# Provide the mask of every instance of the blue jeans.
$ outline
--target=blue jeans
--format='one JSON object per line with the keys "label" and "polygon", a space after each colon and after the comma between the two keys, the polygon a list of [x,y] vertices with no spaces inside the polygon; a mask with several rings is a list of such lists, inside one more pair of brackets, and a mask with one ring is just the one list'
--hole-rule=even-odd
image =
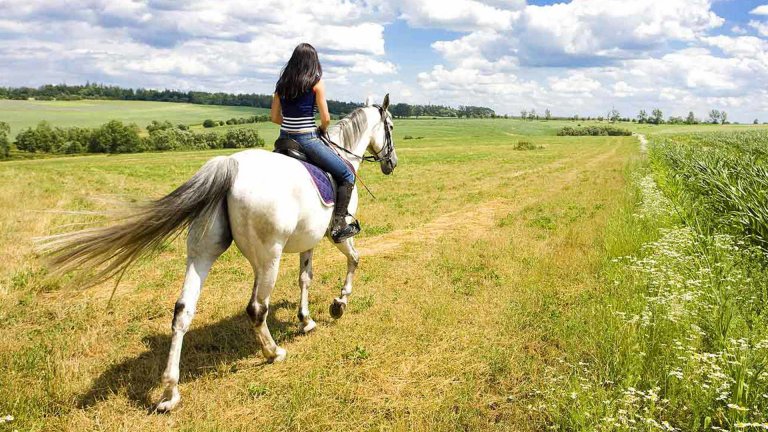
{"label": "blue jeans", "polygon": [[280,131],[280,138],[289,138],[298,142],[302,150],[307,156],[310,162],[327,172],[340,184],[345,183],[355,183],[355,175],[347,164],[330,148],[321,140],[316,132],[296,133],[296,134]]}

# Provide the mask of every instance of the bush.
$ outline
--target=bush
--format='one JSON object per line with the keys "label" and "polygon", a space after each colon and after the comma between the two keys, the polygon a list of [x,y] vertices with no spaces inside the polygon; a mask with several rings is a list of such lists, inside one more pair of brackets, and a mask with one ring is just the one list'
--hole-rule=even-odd
{"label": "bush", "polygon": [[577,128],[567,126],[559,130],[557,134],[559,136],[631,136],[632,132],[626,129],[607,125],[602,125],[600,126],[589,126]]}
{"label": "bush", "polygon": [[528,141],[518,141],[516,145],[512,148],[515,150],[534,150],[541,149],[544,147],[542,146],[536,145]]}
{"label": "bush", "polygon": [[131,153],[143,151],[145,149],[141,139],[139,137],[139,128],[134,124],[125,125],[121,122],[116,120],[112,120],[94,131],[91,137],[88,149],[89,152],[98,153]]}
{"label": "bush", "polygon": [[29,128],[19,133],[16,138],[16,147],[20,150],[35,153],[37,152],[50,153],[61,146],[62,137],[58,132],[52,128],[48,122],[42,121],[34,128]]}
{"label": "bush", "polygon": [[229,130],[224,136],[223,145],[224,148],[243,148],[264,147],[264,140],[259,135],[257,130],[253,129],[238,128]]}
{"label": "bush", "polygon": [[214,122],[216,121],[210,119],[206,119],[205,121],[204,119],[203,126],[205,128],[209,128],[216,127],[218,124],[218,122]]}
{"label": "bush", "polygon": [[10,141],[8,137],[10,133],[10,126],[6,123],[0,121],[0,158],[5,158],[9,157],[10,153]]}

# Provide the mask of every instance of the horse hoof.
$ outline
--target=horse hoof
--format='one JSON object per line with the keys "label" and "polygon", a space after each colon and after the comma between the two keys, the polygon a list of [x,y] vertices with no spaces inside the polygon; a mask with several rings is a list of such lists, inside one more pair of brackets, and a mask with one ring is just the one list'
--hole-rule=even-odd
{"label": "horse hoof", "polygon": [[302,329],[301,329],[304,334],[308,334],[316,328],[316,323],[313,319],[309,319],[307,323],[302,325]]}
{"label": "horse hoof", "polygon": [[344,313],[346,306],[346,302],[342,301],[338,299],[334,299],[331,305],[329,310],[330,314],[334,319],[338,319],[342,317]]}
{"label": "horse hoof", "polygon": [[177,406],[180,401],[181,397],[177,397],[170,400],[164,401],[159,402],[155,407],[155,411],[159,413],[167,413],[173,410]]}
{"label": "horse hoof", "polygon": [[287,351],[281,347],[277,347],[274,357],[268,360],[269,363],[276,363],[285,361],[285,360],[287,356]]}

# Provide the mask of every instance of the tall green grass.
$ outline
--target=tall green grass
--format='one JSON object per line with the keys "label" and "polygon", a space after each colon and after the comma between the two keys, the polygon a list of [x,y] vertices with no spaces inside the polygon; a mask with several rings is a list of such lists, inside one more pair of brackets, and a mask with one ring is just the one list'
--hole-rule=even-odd
{"label": "tall green grass", "polygon": [[[665,430],[669,431],[768,430],[768,281],[765,252],[766,232],[764,199],[768,190],[765,173],[765,150],[768,134],[756,132],[729,134],[699,134],[656,139],[651,148],[651,172],[635,179],[639,207],[631,203],[617,216],[606,237],[606,253],[612,257],[601,271],[607,290],[585,300],[572,335],[583,348],[562,358],[560,366],[549,368],[549,385],[541,390],[541,404],[533,407],[547,415],[555,430]],[[625,245],[643,244],[631,251]]]}

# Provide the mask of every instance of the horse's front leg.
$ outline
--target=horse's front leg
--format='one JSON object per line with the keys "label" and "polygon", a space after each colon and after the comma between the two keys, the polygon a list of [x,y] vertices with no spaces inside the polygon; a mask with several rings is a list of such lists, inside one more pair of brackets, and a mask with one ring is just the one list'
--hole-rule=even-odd
{"label": "horse's front leg", "polygon": [[332,317],[336,319],[341,318],[348,303],[348,298],[352,292],[352,284],[354,273],[359,263],[359,254],[354,247],[353,238],[349,238],[340,243],[335,243],[336,247],[347,257],[347,272],[345,282],[339,297],[334,299],[330,307],[330,313]]}
{"label": "horse's front leg", "polygon": [[310,318],[309,303],[309,289],[313,276],[312,265],[313,249],[300,253],[300,269],[299,276],[300,298],[298,317],[301,329],[304,333],[308,333],[315,329],[316,325],[315,321]]}

